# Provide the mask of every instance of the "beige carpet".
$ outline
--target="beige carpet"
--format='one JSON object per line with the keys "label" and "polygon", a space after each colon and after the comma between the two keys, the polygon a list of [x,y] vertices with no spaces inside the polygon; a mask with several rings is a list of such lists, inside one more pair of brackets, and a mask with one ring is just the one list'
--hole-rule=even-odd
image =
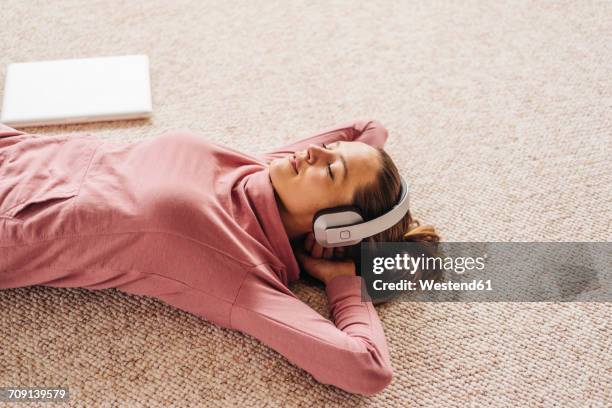
{"label": "beige carpet", "polygon": [[[379,119],[390,131],[388,149],[412,185],[412,209],[420,220],[436,225],[447,241],[611,241],[612,217],[612,2],[389,1],[385,2],[271,1],[60,1],[3,0],[0,9],[0,84],[4,85],[5,65],[10,62],[145,53],[152,59],[153,120],[29,129],[33,133],[88,132],[102,138],[130,140],[153,137],[169,128],[186,128],[245,151],[256,152],[364,114]],[[471,406],[602,407],[612,405],[611,304],[451,304],[393,303],[378,308],[389,343],[395,377],[383,394],[361,398],[321,384],[251,337],[220,328],[151,299],[109,291],[36,287],[0,291],[0,386],[68,386],[73,406],[308,406]],[[324,292],[299,283],[294,289],[300,297],[325,314]]]}

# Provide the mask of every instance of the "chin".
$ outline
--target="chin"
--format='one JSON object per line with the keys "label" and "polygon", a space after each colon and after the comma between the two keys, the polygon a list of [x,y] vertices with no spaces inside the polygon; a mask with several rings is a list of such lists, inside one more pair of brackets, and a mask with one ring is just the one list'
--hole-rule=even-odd
{"label": "chin", "polygon": [[269,165],[269,175],[273,185],[275,189],[287,178],[286,171],[283,167],[283,163],[278,159],[274,159],[276,160],[271,161]]}
{"label": "chin", "polygon": [[273,177],[285,179],[285,180],[296,176],[295,172],[290,162],[283,158],[275,159],[270,162],[269,166],[269,170],[272,178]]}
{"label": "chin", "polygon": [[269,172],[271,177],[273,178],[278,176],[278,175],[283,173],[282,164],[279,159],[273,159],[269,164]]}

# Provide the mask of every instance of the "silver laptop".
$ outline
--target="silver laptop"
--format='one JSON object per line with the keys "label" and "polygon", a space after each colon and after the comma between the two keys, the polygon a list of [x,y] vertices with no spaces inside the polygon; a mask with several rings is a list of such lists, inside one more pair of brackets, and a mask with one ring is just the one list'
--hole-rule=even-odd
{"label": "silver laptop", "polygon": [[149,61],[147,55],[129,55],[122,56],[87,58],[18,63],[12,63],[7,66],[2,108],[0,122],[15,128],[20,127],[143,118],[150,117],[152,113],[152,105],[150,84]]}

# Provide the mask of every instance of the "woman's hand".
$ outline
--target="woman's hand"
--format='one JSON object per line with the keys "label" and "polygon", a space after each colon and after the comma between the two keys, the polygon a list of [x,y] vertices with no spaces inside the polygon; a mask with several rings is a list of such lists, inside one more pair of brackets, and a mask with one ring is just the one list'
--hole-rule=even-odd
{"label": "woman's hand", "polygon": [[298,261],[303,269],[310,275],[326,284],[335,277],[341,275],[356,276],[355,264],[352,259],[345,259],[345,251],[343,247],[329,248],[324,248],[317,243],[312,233],[309,233],[305,239],[303,247],[294,248],[294,252]]}
{"label": "woman's hand", "polygon": [[339,247],[325,248],[318,244],[315,238],[313,232],[307,234],[304,243],[304,248],[311,256],[315,258],[319,258],[341,260],[345,260],[346,253],[346,247]]}

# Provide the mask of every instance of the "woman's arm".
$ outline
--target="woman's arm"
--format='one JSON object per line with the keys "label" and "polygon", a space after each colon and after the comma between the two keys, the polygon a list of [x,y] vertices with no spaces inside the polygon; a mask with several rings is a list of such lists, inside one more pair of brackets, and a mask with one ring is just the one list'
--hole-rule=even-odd
{"label": "woman's arm", "polygon": [[261,155],[267,163],[276,158],[282,157],[300,150],[305,150],[310,144],[331,143],[341,140],[348,141],[359,141],[377,147],[383,147],[388,137],[388,133],[385,127],[379,121],[368,118],[356,118],[358,119],[322,129],[314,135],[283,146],[279,148]]}
{"label": "woman's arm", "polygon": [[[318,313],[300,300],[282,284],[272,285],[257,273],[248,273],[232,309],[231,320],[232,327],[255,337],[284,356],[290,361],[308,372],[321,383],[334,385],[348,392],[369,395],[381,392],[391,381],[393,373],[382,325],[371,301],[362,302],[362,278],[358,276],[337,276],[330,280],[325,289],[328,299],[328,307],[335,324]],[[257,268],[270,268],[267,264]]]}

